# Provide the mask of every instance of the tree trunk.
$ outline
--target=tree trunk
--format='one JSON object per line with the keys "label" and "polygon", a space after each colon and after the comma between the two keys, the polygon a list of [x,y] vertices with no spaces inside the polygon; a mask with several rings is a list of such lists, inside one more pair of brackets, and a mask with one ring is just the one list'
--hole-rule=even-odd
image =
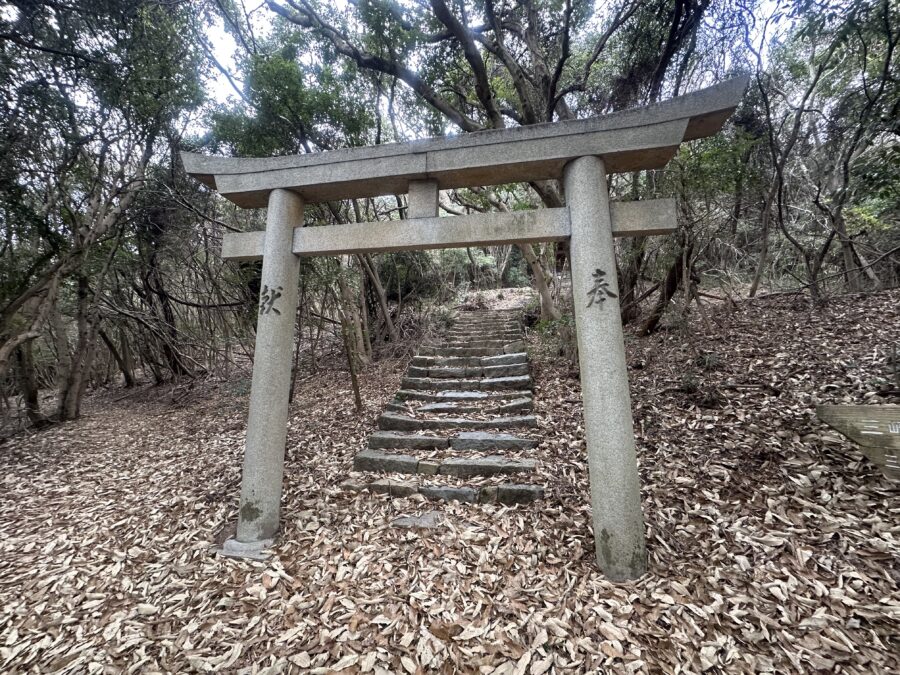
{"label": "tree trunk", "polygon": [[379,306],[386,329],[391,341],[394,342],[398,341],[399,337],[388,306],[386,292],[380,278],[377,268],[370,254],[364,254],[359,256],[361,265],[365,271],[371,283],[372,288],[375,292]]}
{"label": "tree trunk", "polygon": [[470,247],[466,247],[466,251],[470,264],[470,281],[477,290],[478,284],[478,268],[477,264]]}
{"label": "tree trunk", "polygon": [[18,382],[28,418],[32,425],[36,427],[45,426],[48,422],[47,418],[40,412],[39,389],[35,375],[33,359],[33,341],[29,340],[19,346],[16,353],[17,358]]}
{"label": "tree trunk", "polygon": [[859,270],[864,272],[873,284],[876,289],[880,289],[882,287],[882,283],[873,266],[859,249],[859,247],[853,245],[852,239],[851,241],[851,249],[855,255],[859,262],[859,266],[863,269]]}
{"label": "tree trunk", "polygon": [[[134,356],[127,336],[124,330],[120,329],[119,333],[120,349],[120,353],[122,358],[125,371],[131,374],[131,382],[136,385]],[[129,386],[126,379],[126,386]]]}
{"label": "tree trunk", "polygon": [[858,272],[851,239],[849,237],[846,230],[846,223],[844,219],[840,208],[836,208],[832,216],[832,228],[837,234],[841,248],[841,254],[845,281],[847,288],[850,292],[857,292],[861,289],[860,278]]}
{"label": "tree trunk", "polygon": [[340,294],[341,314],[349,322],[350,338],[354,343],[354,349],[360,363],[366,365],[371,362],[366,353],[364,338],[362,331],[361,321],[356,300],[345,277],[345,273],[347,269],[346,262],[343,258],[337,279]]}
{"label": "tree trunk", "polygon": [[116,347],[114,342],[103,329],[99,329],[98,333],[100,337],[113,357],[123,375],[126,388],[130,388],[135,386],[135,382],[133,374],[133,370],[121,352]]}
{"label": "tree trunk", "polygon": [[347,319],[343,317],[342,322],[342,332],[345,350],[348,361],[348,365],[353,393],[355,406],[358,413],[362,412],[363,408],[359,387],[356,368],[357,355],[353,347],[351,337],[351,328]]}
{"label": "tree trunk", "polygon": [[655,331],[670,301],[675,294],[685,271],[689,266],[693,244],[691,242],[673,262],[668,271],[656,305],[639,330],[639,334],[645,336]]}
{"label": "tree trunk", "polygon": [[551,320],[557,320],[561,318],[561,312],[553,301],[552,295],[547,280],[545,271],[539,261],[532,248],[531,244],[517,244],[523,256],[530,267],[534,278],[534,282],[539,295],[542,321]]}
{"label": "tree trunk", "polygon": [[762,243],[757,266],[750,288],[748,292],[748,297],[753,298],[757,293],[767,262],[769,243],[769,229],[771,202],[767,199],[765,203],[762,218]]}
{"label": "tree trunk", "polygon": [[75,348],[69,357],[69,367],[65,378],[59,378],[59,391],[57,405],[57,414],[60,421],[74,420],[79,416],[82,399],[86,389],[95,354],[97,326],[98,320],[95,304],[86,275],[79,274],[77,281],[77,317],[78,335]]}
{"label": "tree trunk", "polygon": [[627,245],[624,264],[618,274],[622,323],[626,325],[638,318],[640,311],[639,303],[634,299],[644,260],[646,247],[646,237],[633,237]]}
{"label": "tree trunk", "polygon": [[358,310],[360,321],[360,326],[363,337],[363,344],[365,352],[369,359],[372,360],[373,356],[372,339],[368,308],[366,302],[366,275],[361,273],[359,277]]}

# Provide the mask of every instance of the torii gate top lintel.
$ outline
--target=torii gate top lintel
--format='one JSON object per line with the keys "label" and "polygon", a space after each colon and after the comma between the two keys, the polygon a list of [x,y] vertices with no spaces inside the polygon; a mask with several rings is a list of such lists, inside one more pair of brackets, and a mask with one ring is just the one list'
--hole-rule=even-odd
{"label": "torii gate top lintel", "polygon": [[604,116],[388,144],[290,156],[263,158],[229,158],[187,153],[181,155],[187,173],[213,188],[240,207],[253,208],[265,207],[272,189],[285,188],[298,193],[306,203],[408,192],[410,181],[433,180],[443,189],[561,178],[565,163],[584,155],[602,156],[608,173],[660,168],[672,158],[681,142],[714,135],[735,109],[748,83],[748,77],[740,77],[653,105],[630,109]]}

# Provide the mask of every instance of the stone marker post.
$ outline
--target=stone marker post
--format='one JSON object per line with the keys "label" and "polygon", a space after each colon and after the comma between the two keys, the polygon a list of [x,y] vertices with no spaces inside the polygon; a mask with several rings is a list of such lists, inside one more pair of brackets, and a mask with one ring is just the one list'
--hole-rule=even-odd
{"label": "stone marker post", "polygon": [[274,189],[269,197],[263,256],[263,264],[251,391],[236,540],[226,542],[223,553],[252,557],[271,542],[279,526],[284,456],[287,428],[291,364],[298,297],[299,259],[292,251],[294,227],[303,225],[303,201],[297,194],[284,189]]}
{"label": "stone marker post", "polygon": [[623,334],[621,320],[605,163],[598,157],[588,156],[573,160],[564,168],[564,187],[571,225],[570,257],[589,472],[596,557],[601,570],[613,581],[635,578],[647,571],[644,529]]}

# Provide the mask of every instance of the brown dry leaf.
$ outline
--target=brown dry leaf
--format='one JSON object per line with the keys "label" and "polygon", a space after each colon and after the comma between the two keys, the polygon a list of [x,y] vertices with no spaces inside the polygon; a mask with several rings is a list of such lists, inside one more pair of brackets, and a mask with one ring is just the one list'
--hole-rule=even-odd
{"label": "brown dry leaf", "polygon": [[[900,327],[900,292],[836,298],[819,311],[782,296],[741,303],[734,312],[710,312],[710,322],[626,342],[651,572],[633,583],[612,584],[597,571],[594,559],[579,383],[567,362],[531,335],[539,447],[516,455],[540,460],[535,481],[548,486],[546,500],[529,505],[439,504],[346,491],[340,487],[380,412],[398,388],[406,361],[384,361],[359,373],[366,410],[357,416],[343,363],[323,364],[316,377],[299,382],[288,431],[281,535],[267,564],[218,558],[209,549],[236,517],[247,399],[227,383],[198,383],[196,396],[176,407],[152,388],[91,396],[82,420],[8,438],[0,449],[0,672],[327,672],[340,665],[343,673],[498,672],[512,673],[661,672],[900,673],[900,493],[848,442],[827,431],[815,418],[815,403],[878,403],[875,392]],[[397,516],[440,509],[445,529],[410,533],[389,526]]]}

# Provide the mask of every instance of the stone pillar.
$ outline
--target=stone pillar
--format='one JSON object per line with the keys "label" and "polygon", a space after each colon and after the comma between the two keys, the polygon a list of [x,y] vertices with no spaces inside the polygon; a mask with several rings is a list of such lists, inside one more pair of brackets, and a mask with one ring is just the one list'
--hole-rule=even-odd
{"label": "stone pillar", "polygon": [[598,564],[606,576],[615,581],[636,578],[646,571],[646,550],[624,343],[621,320],[606,174],[602,158],[589,156],[573,160],[564,169],[564,187],[571,225],[570,257],[589,472],[595,548]]}
{"label": "stone pillar", "polygon": [[236,539],[226,543],[224,553],[252,556],[252,552],[270,544],[279,526],[284,456],[287,426],[291,367],[298,295],[299,266],[300,258],[292,253],[293,229],[303,224],[303,200],[296,194],[282,188],[270,192],[264,245],[261,288],[240,500],[240,508]]}

